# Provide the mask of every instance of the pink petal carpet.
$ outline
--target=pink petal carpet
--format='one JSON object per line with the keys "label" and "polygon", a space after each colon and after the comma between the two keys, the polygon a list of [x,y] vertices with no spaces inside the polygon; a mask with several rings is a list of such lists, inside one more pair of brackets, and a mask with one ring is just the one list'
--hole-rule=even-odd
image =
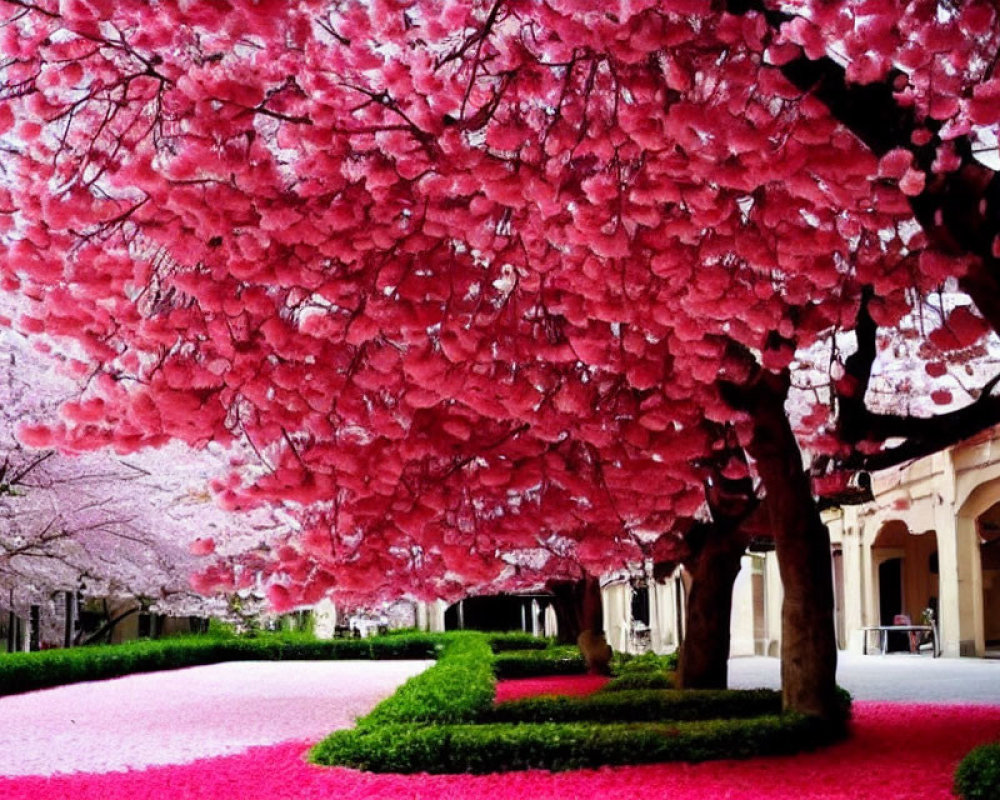
{"label": "pink petal carpet", "polygon": [[[1000,706],[955,706],[856,702],[852,739],[821,751],[788,757],[689,764],[664,764],[556,773],[533,771],[482,776],[379,775],[310,766],[302,758],[314,735],[186,763],[110,772],[98,770],[68,774],[0,777],[0,798],[7,800],[135,800],[150,798],[161,800],[248,800],[385,798],[391,800],[488,797],[497,800],[596,797],[609,799],[664,796],[676,800],[712,798],[890,798],[951,798],[952,773],[957,762],[974,744],[1000,738]],[[562,678],[535,680],[535,690],[543,693],[555,690],[583,693],[594,688],[594,680]],[[261,717],[281,713],[279,709],[261,709],[251,698],[240,700],[247,726],[262,725]],[[340,706],[357,708],[351,696],[366,680],[367,665],[358,667],[359,682],[336,687]],[[108,732],[107,738],[94,740],[90,748],[112,750],[122,746],[128,732]],[[7,699],[0,702],[2,727],[33,735],[23,722],[5,714]],[[527,682],[501,683],[499,694],[507,698],[529,694]],[[23,749],[1,749],[0,774],[19,759]],[[182,718],[183,729],[197,744],[203,734],[195,720]],[[129,750],[135,758],[143,748],[136,745]],[[41,698],[45,692],[22,696]]]}

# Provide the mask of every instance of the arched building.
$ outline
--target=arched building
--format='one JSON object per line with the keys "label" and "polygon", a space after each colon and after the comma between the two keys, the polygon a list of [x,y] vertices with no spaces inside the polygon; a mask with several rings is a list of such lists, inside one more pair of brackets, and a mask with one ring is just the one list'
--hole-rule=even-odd
{"label": "arched building", "polygon": [[874,502],[827,512],[827,519],[834,545],[834,560],[842,562],[842,577],[837,575],[838,624],[847,634],[841,646],[861,650],[863,627],[890,623],[893,615],[903,613],[917,623],[927,607],[936,615],[943,656],[983,656],[1000,649],[1000,430],[995,430],[902,467],[873,476]]}
{"label": "arched building", "polygon": [[[919,625],[927,608],[934,613],[943,657],[1000,655],[1000,432],[998,428],[932,455],[872,476],[873,501],[823,512],[831,534],[837,640],[841,649],[862,652],[866,627],[890,624],[901,613]],[[732,655],[779,655],[781,586],[774,552],[747,553],[735,585],[732,618]],[[608,619],[609,640],[628,650],[629,640],[621,631],[634,627],[627,595],[632,589],[626,580],[606,585],[606,607],[613,610]],[[655,651],[669,651],[678,638],[678,614],[658,614],[650,641]],[[662,597],[675,597],[680,574],[655,591]]]}

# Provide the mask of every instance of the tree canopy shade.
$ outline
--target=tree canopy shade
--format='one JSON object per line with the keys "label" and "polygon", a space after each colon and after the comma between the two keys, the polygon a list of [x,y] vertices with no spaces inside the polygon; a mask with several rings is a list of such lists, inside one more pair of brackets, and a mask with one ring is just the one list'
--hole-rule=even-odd
{"label": "tree canopy shade", "polygon": [[[222,502],[231,509],[280,502],[297,510],[303,529],[274,551],[272,599],[284,606],[328,594],[454,596],[472,586],[507,587],[683,554],[683,536],[705,505],[705,481],[761,482],[777,541],[805,543],[813,556],[781,558],[805,594],[821,571],[825,536],[812,496],[842,490],[848,470],[906,457],[1000,418],[992,383],[963,384],[964,366],[986,353],[998,322],[994,150],[1000,111],[1000,78],[993,76],[1000,26],[991,2],[724,3],[689,0],[430,2],[182,2],[6,0],[2,40],[0,224],[3,286],[23,302],[14,326],[56,340],[69,371],[87,380],[82,396],[64,407],[64,422],[24,429],[25,442],[79,451],[109,444],[124,453],[177,438],[196,446],[240,438],[257,458],[218,480]],[[948,413],[945,425],[911,413],[925,393]],[[877,407],[877,386],[890,387],[893,402]],[[803,471],[800,443],[812,453],[811,475]]]}

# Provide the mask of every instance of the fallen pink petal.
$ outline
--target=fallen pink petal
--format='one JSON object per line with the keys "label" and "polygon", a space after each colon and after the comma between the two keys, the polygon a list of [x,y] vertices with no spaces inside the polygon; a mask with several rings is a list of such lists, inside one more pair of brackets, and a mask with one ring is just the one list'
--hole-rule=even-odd
{"label": "fallen pink petal", "polygon": [[496,699],[497,703],[520,699],[537,695],[554,694],[573,696],[583,696],[593,693],[608,683],[608,677],[598,675],[572,675],[570,676],[551,676],[501,681],[497,684]]}
{"label": "fallen pink petal", "polygon": [[[672,763],[554,773],[536,770],[488,775],[388,775],[309,765],[304,758],[310,745],[335,727],[345,727],[427,662],[231,663],[71,686],[0,699],[0,717],[8,721],[0,732],[0,752],[4,753],[0,791],[3,800],[217,800],[224,797],[248,800],[385,798],[391,800],[491,797],[501,800],[596,797],[612,799],[662,795],[677,800],[768,798],[775,800],[838,798],[950,798],[954,766],[974,745],[1000,737],[1000,707],[856,701],[851,739],[829,748],[795,756],[693,763]],[[605,679],[587,675],[500,681],[497,696],[506,699],[555,692],[582,694],[597,689]]]}
{"label": "fallen pink petal", "polygon": [[[295,741],[180,765],[113,773],[0,778],[0,796],[7,800],[141,800],[216,800],[223,797],[250,800],[383,798],[397,800],[491,797],[500,800],[595,797],[613,799],[663,795],[678,800],[765,798],[772,800],[855,798],[922,800],[950,798],[953,768],[970,747],[1000,735],[1000,707],[940,706],[860,702],[855,705],[854,735],[849,741],[818,752],[789,757],[688,764],[663,764],[555,773],[531,771],[480,776],[454,775],[381,775],[308,765],[303,758],[310,741]],[[100,747],[113,747],[118,743],[105,740]]]}

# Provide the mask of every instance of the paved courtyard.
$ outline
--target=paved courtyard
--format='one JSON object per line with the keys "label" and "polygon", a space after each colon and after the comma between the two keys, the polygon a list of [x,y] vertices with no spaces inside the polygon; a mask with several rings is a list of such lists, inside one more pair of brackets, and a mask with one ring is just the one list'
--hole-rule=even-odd
{"label": "paved courtyard", "polygon": [[[860,655],[841,653],[838,664],[838,683],[849,691],[856,700],[957,704],[1000,705],[1000,660],[963,658],[932,658],[929,654],[917,655],[902,653],[883,655]],[[750,657],[731,659],[730,664],[730,683],[735,688],[780,687],[780,662],[776,658]]]}

